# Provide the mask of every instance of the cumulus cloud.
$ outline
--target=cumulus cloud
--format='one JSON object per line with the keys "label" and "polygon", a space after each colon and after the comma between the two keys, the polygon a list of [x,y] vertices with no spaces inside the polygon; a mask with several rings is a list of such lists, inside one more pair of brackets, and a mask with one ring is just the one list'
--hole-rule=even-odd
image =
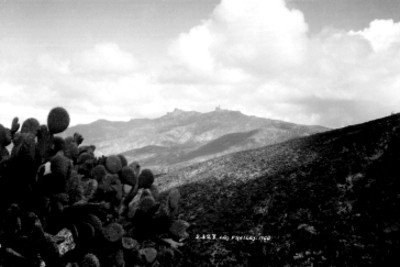
{"label": "cumulus cloud", "polygon": [[369,41],[375,52],[381,52],[387,50],[392,47],[394,48],[399,47],[400,43],[400,23],[396,23],[392,20],[375,20],[370,23],[369,27],[363,30],[359,31],[352,31],[348,33],[351,35],[359,35],[363,37]]}
{"label": "cumulus cloud", "polygon": [[[289,10],[281,0],[267,1],[251,0],[247,1],[233,0],[223,0],[215,9],[211,17],[200,25],[193,27],[188,33],[182,33],[170,48],[170,53],[179,66],[184,66],[190,70],[186,75],[223,82],[237,81],[237,74],[243,75],[242,71],[269,73],[273,74],[277,72],[303,63],[306,46],[306,35],[308,27],[301,12],[294,10]],[[182,78],[182,72],[178,76]]]}
{"label": "cumulus cloud", "polygon": [[[364,30],[347,32],[339,30],[327,29],[316,35],[309,35],[306,21],[301,12],[287,7],[284,1],[280,0],[267,1],[259,0],[242,1],[238,0],[222,0],[209,18],[187,32],[180,35],[170,48],[171,56],[176,61],[176,77],[169,73],[169,81],[189,84],[196,80],[198,90],[205,90],[211,86],[220,86],[222,82],[227,88],[225,97],[220,98],[230,106],[235,106],[248,113],[307,124],[322,124],[334,127],[358,122],[386,115],[400,107],[400,95],[395,88],[398,83],[400,40],[400,23],[395,23],[391,20],[375,20]],[[217,88],[211,96],[218,97]]]}
{"label": "cumulus cloud", "polygon": [[135,53],[113,42],[100,43],[70,51],[58,50],[24,52],[24,56],[20,57],[22,49],[9,53],[0,54],[0,104],[10,112],[1,114],[0,120],[8,122],[23,110],[45,122],[48,110],[55,105],[64,105],[71,113],[72,124],[85,123],[101,118],[113,120],[127,120],[131,118],[159,116],[177,107],[188,110],[208,111],[219,105],[225,108],[240,110],[244,113],[305,124],[319,124],[335,127],[356,123],[387,115],[394,111],[400,111],[400,76],[400,23],[389,20],[374,20],[362,30],[345,31],[338,29],[325,29],[320,33],[311,35],[308,31],[307,20],[299,10],[290,9],[283,0],[222,0],[205,20],[175,37],[170,43],[167,56],[158,62],[169,62],[161,66],[154,62],[152,72],[138,67],[142,65],[136,57]]}

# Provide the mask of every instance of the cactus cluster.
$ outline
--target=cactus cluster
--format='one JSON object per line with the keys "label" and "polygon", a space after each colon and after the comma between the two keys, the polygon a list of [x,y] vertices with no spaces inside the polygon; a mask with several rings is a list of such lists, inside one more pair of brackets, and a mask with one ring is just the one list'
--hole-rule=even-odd
{"label": "cactus cluster", "polygon": [[[186,229],[188,225],[177,217],[180,195],[178,190],[172,190],[168,196],[160,197],[152,171],[146,168],[142,171],[139,162],[129,163],[123,154],[96,157],[94,145],[83,145],[83,136],[78,133],[66,138],[54,135],[62,132],[67,129],[70,119],[68,112],[64,108],[56,107],[49,112],[47,125],[40,125],[36,119],[32,118],[25,120],[20,130],[19,118],[14,118],[9,129],[0,124],[0,266],[65,266],[86,267],[111,266],[137,266],[164,265],[158,251],[164,251],[169,243],[163,239],[169,237],[178,239],[187,238]],[[13,147],[10,154],[7,146],[12,143]],[[178,250],[173,245],[170,250]]]}

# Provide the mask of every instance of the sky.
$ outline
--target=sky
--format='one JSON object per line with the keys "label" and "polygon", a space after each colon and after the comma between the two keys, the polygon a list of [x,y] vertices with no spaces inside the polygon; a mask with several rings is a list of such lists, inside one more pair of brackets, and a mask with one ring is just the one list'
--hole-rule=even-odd
{"label": "sky", "polygon": [[150,0],[0,0],[0,123],[8,127],[16,115],[22,121],[33,116],[42,123],[46,123],[47,114],[52,107],[63,106],[69,111],[72,125],[92,122],[99,119],[124,121],[136,118],[157,118],[175,109],[209,112],[220,106],[224,109],[239,110],[245,114],[309,125],[316,124],[331,127],[341,127],[386,116],[400,111],[400,1],[393,0]]}

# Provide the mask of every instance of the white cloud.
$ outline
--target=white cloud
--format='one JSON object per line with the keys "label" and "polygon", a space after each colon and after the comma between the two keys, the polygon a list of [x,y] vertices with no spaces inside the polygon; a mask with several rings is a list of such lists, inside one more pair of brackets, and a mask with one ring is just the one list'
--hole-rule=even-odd
{"label": "white cloud", "polygon": [[178,39],[170,49],[170,53],[177,59],[179,63],[183,64],[188,67],[191,71],[202,74],[208,74],[214,70],[214,61],[209,51],[212,44],[212,37],[208,27],[207,23],[193,28],[187,33],[182,33]]}
{"label": "white cloud", "polygon": [[128,73],[134,71],[137,64],[135,59],[131,54],[120,49],[118,45],[114,43],[101,43],[95,45],[95,47],[84,52],[75,59],[73,63],[73,70],[78,73],[93,74],[101,74]]}
{"label": "white cloud", "polygon": [[[196,84],[197,90],[208,92],[210,98],[219,96],[228,106],[234,106],[248,113],[302,123],[317,123],[332,126],[345,125],[387,115],[400,105],[400,93],[397,89],[398,80],[397,75],[400,71],[400,23],[395,23],[391,20],[374,20],[366,29],[356,32],[352,31],[326,30],[317,35],[312,36],[308,34],[308,27],[301,12],[287,7],[284,1],[278,0],[267,1],[259,0],[242,1],[238,0],[222,0],[209,18],[186,33],[179,36],[170,49],[178,71],[174,74],[169,72],[169,82],[179,84]],[[224,96],[218,94],[222,84],[229,88]],[[214,85],[215,92],[206,91]]]}
{"label": "white cloud", "polygon": [[113,120],[126,120],[139,117],[157,117],[177,107],[188,110],[208,111],[219,105],[225,108],[240,110],[249,114],[307,124],[321,124],[333,127],[365,121],[399,111],[400,103],[400,77],[400,23],[389,20],[376,20],[360,31],[325,30],[316,35],[309,35],[306,20],[300,11],[288,8],[283,0],[223,0],[204,21],[178,36],[169,44],[168,57],[159,60],[169,65],[158,65],[149,73],[135,57],[135,52],[112,42],[94,44],[90,49],[84,47],[38,51],[33,48],[29,51],[11,46],[3,48],[4,53],[0,54],[0,105],[8,111],[0,116],[7,124],[16,115],[22,116],[22,111],[45,122],[48,110],[57,105],[62,105],[70,111],[72,124],[89,122],[101,118]]}
{"label": "white cloud", "polygon": [[222,68],[231,68],[262,72],[275,71],[280,69],[293,67],[303,63],[306,41],[307,25],[304,21],[303,15],[299,11],[287,9],[284,2],[280,0],[268,1],[250,0],[246,1],[236,0],[223,0],[216,8],[210,18],[192,29],[187,33],[181,34],[171,49],[173,55],[179,63],[184,64],[189,67],[191,71],[203,73],[208,75]]}
{"label": "white cloud", "polygon": [[363,37],[369,41],[375,52],[381,52],[386,50],[392,47],[398,47],[400,44],[400,22],[396,23],[392,20],[375,20],[370,23],[369,27],[361,31],[351,31],[350,34],[353,35],[359,35]]}

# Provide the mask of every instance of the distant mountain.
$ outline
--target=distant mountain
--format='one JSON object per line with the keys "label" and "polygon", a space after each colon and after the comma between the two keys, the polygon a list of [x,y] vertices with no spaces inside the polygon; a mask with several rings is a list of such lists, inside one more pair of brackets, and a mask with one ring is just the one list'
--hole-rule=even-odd
{"label": "distant mountain", "polygon": [[170,188],[178,188],[182,196],[179,218],[189,222],[191,226],[188,231],[190,237],[182,250],[184,256],[173,266],[398,266],[400,262],[398,255],[400,248],[400,113],[378,120],[321,133],[255,149],[234,153],[189,166],[158,177],[156,181],[158,188],[166,193]]}
{"label": "distant mountain", "polygon": [[123,153],[131,161],[135,160],[150,168],[161,168],[202,161],[211,158],[233,152],[254,148],[284,141],[296,137],[305,136],[328,129],[321,126],[308,126],[245,115],[240,112],[218,109],[212,112],[204,113],[176,109],[159,118],[153,119],[133,119],[127,122],[116,122],[104,120],[99,120],[90,124],[78,125],[67,130],[63,135],[71,135],[75,132],[81,133],[85,139],[83,143],[96,145],[98,154],[110,154]]}

